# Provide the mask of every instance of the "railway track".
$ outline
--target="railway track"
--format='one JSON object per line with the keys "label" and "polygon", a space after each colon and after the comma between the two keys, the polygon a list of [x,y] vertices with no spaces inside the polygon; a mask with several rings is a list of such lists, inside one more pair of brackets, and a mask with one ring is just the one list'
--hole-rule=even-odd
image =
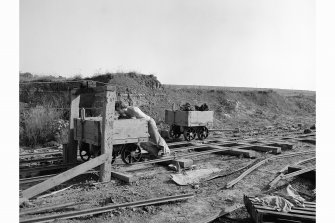
{"label": "railway track", "polygon": [[113,205],[109,205],[102,207],[98,207],[87,209],[56,214],[49,215],[40,217],[28,218],[20,218],[20,222],[23,223],[29,223],[48,222],[53,221],[59,219],[66,219],[85,216],[90,215],[105,213],[117,208],[133,207],[137,207],[151,205],[155,205],[163,203],[172,202],[188,199],[194,197],[194,194],[181,194],[183,195],[178,195],[151,199],[126,203]]}
{"label": "railway track", "polygon": [[[218,146],[219,141],[213,140],[208,140],[206,144],[195,144],[197,141],[192,142],[184,141],[172,142],[168,144],[171,149],[171,151],[174,155],[169,157],[158,159],[134,163],[130,165],[151,164],[160,163],[176,159],[185,158],[190,158],[203,155],[228,151],[234,149],[245,149],[251,146],[251,142],[258,142],[264,140],[272,141],[276,141],[279,143],[283,143],[284,140],[293,139],[300,141],[306,138],[309,138],[315,136],[315,132],[308,134],[296,134],[288,136],[273,137],[251,138],[239,140],[234,140],[237,144],[236,146],[232,146],[227,144]],[[40,181],[40,179],[48,179],[47,175],[45,176],[37,176],[41,178],[36,178],[36,175],[38,175],[42,173],[50,175],[49,171],[63,170],[73,167],[83,162],[79,162],[74,164],[64,164],[41,166],[30,168],[24,167],[20,168],[20,176],[34,175],[35,177],[30,177],[25,180],[26,178],[20,179],[20,184],[36,182]],[[21,161],[21,165],[22,164],[37,162],[60,161],[63,157],[47,157],[49,158]],[[43,153],[27,154],[21,156],[23,157],[39,155],[51,155],[60,154],[61,151],[57,152],[51,152]],[[244,141],[248,145],[240,145],[237,143],[244,143]],[[260,144],[252,144],[256,146]],[[199,141],[200,142],[206,142],[207,141]]]}
{"label": "railway track", "polygon": [[[71,168],[82,163],[83,162],[77,162],[79,163],[63,164],[53,165],[41,166],[30,168],[20,168],[19,173],[20,176],[34,175],[38,175],[42,173],[44,173],[44,175],[49,174],[51,174],[48,172],[52,171],[61,170]],[[25,178],[27,177],[20,177],[20,179]]]}
{"label": "railway track", "polygon": [[24,160],[20,161],[20,165],[24,164],[37,163],[49,162],[54,161],[61,161],[64,159],[61,157],[52,157],[50,158],[38,159],[28,160]]}
{"label": "railway track", "polygon": [[[34,183],[43,181],[48,179],[57,175],[58,174],[52,174],[48,175],[44,175],[35,177],[32,177],[20,179],[19,184],[20,182],[20,186],[22,185]],[[88,171],[82,174],[82,175],[85,174],[95,173],[99,173],[99,171],[93,170],[89,171]]]}
{"label": "railway track", "polygon": [[36,153],[22,154],[18,157],[22,158],[31,157],[38,156],[42,156],[55,155],[62,154],[62,151],[54,151],[50,152],[40,152]]}

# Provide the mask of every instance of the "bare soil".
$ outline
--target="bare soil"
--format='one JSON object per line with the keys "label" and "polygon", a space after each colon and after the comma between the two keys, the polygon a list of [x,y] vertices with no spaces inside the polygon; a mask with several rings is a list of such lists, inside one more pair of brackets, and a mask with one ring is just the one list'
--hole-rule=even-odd
{"label": "bare soil", "polygon": [[[116,170],[122,172],[126,171],[139,177],[137,183],[127,184],[113,178],[110,183],[98,183],[99,175],[91,174],[82,175],[54,189],[58,190],[74,184],[71,188],[48,197],[31,200],[33,207],[37,208],[69,202],[88,202],[78,206],[74,209],[83,209],[113,204],[117,204],[179,194],[194,193],[195,197],[184,201],[172,202],[165,204],[134,208],[125,208],[114,210],[108,213],[65,220],[57,220],[56,222],[170,222],[193,222],[211,216],[226,208],[231,208],[241,204],[243,207],[231,213],[228,218],[222,217],[214,222],[252,222],[243,204],[243,194],[248,195],[262,193],[265,189],[267,184],[276,176],[276,172],[288,164],[293,164],[300,160],[312,157],[312,155],[305,155],[271,161],[262,166],[243,179],[232,188],[228,189],[223,188],[227,183],[240,175],[242,171],[228,176],[206,181],[202,180],[198,185],[178,186],[170,179],[170,174],[176,173],[165,166],[156,164],[133,166],[129,167],[122,165],[121,160],[117,160],[116,164],[121,164],[112,166]],[[228,173],[249,164],[251,159],[211,154],[193,159],[198,169],[220,168],[222,173]],[[312,202],[314,183],[298,177],[290,180],[278,182],[277,189],[283,188],[289,183],[298,190],[303,192],[302,197]],[[297,143],[291,151],[283,151],[283,153],[291,152],[315,150],[315,146],[307,143]],[[257,158],[263,158],[273,156],[273,154],[257,153]],[[315,160],[305,164],[304,166],[315,165]],[[52,213],[58,213],[72,210],[69,208]],[[214,135],[220,138],[231,138],[227,136]],[[43,213],[35,216],[41,216],[49,213]],[[26,210],[26,206],[19,210]]]}

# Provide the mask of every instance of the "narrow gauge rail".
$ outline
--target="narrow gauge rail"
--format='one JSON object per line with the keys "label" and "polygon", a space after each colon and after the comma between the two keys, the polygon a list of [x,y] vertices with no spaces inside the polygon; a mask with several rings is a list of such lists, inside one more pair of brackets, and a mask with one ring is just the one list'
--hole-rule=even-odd
{"label": "narrow gauge rail", "polygon": [[145,200],[126,203],[113,205],[108,205],[103,207],[99,207],[81,210],[64,213],[59,214],[55,214],[47,216],[38,217],[27,219],[20,219],[20,223],[30,223],[45,222],[49,222],[58,219],[66,219],[90,215],[103,213],[108,212],[114,209],[118,208],[131,207],[135,207],[151,205],[163,203],[170,202],[178,201],[188,199],[194,197],[194,194],[181,194],[183,195],[179,195],[157,198],[156,198]]}

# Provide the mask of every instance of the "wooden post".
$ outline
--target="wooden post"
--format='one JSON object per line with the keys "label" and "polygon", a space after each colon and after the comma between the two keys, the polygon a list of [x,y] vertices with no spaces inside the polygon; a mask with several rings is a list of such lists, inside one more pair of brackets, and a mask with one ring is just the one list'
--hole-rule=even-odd
{"label": "wooden post", "polygon": [[175,111],[176,109],[176,104],[174,102],[172,105],[172,111]]}
{"label": "wooden post", "polygon": [[116,91],[114,86],[106,86],[105,91],[103,103],[102,126],[101,149],[101,155],[105,154],[109,155],[105,163],[103,163],[100,167],[100,181],[102,182],[106,182],[110,181],[111,177],[111,167],[113,148],[113,129],[114,117],[115,107],[116,95]]}
{"label": "wooden post", "polygon": [[80,111],[80,116],[81,120],[85,120],[86,115],[85,112],[85,108],[81,108]]}
{"label": "wooden post", "polygon": [[69,123],[70,121],[69,130],[68,143],[65,149],[66,149],[65,155],[66,154],[67,155],[66,158],[65,162],[68,163],[73,163],[77,162],[77,149],[78,145],[77,141],[74,140],[74,118],[79,118],[79,111],[80,95],[76,95],[75,93],[77,90],[78,89],[74,89],[71,91],[70,92],[71,105],[70,114],[70,118]]}

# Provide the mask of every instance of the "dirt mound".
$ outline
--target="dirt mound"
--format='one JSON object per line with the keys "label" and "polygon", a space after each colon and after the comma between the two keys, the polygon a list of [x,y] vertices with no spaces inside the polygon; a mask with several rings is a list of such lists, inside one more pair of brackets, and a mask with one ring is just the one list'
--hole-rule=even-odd
{"label": "dirt mound", "polygon": [[128,73],[109,73],[101,75],[97,75],[91,78],[87,78],[90,80],[102,82],[111,84],[116,86],[119,93],[151,93],[151,91],[156,90],[162,90],[162,84],[158,81],[156,76],[152,75],[145,75],[132,72]]}
{"label": "dirt mound", "polygon": [[[284,128],[290,128],[298,123],[306,126],[310,126],[315,123],[315,93],[304,94],[300,92],[285,90],[285,94],[272,90],[226,88],[222,87],[215,88],[213,87],[189,87],[183,88],[179,86],[168,85],[166,87],[160,83],[154,75],[145,75],[131,72],[133,73],[109,73],[84,79],[96,81],[101,85],[101,82],[111,84],[117,86],[117,92],[126,95],[125,101],[131,105],[139,106],[143,111],[155,119],[161,129],[169,127],[164,122],[166,109],[171,109],[174,103],[177,109],[186,102],[193,106],[206,103],[210,110],[214,110],[214,128],[243,128],[247,129],[262,128],[266,126],[281,126]],[[75,87],[80,87],[80,83],[71,82],[67,83],[58,83],[47,83],[43,84],[39,83],[20,84],[20,102],[26,103],[32,106],[40,105],[65,108],[64,113],[68,112],[70,105],[68,94],[69,90]],[[82,97],[80,107],[102,107],[102,102],[96,101],[92,103],[83,103],[91,100],[86,100]],[[98,109],[93,113],[95,117],[102,111]],[[24,78],[29,78],[29,75],[25,75]],[[68,116],[64,114],[64,119]]]}

